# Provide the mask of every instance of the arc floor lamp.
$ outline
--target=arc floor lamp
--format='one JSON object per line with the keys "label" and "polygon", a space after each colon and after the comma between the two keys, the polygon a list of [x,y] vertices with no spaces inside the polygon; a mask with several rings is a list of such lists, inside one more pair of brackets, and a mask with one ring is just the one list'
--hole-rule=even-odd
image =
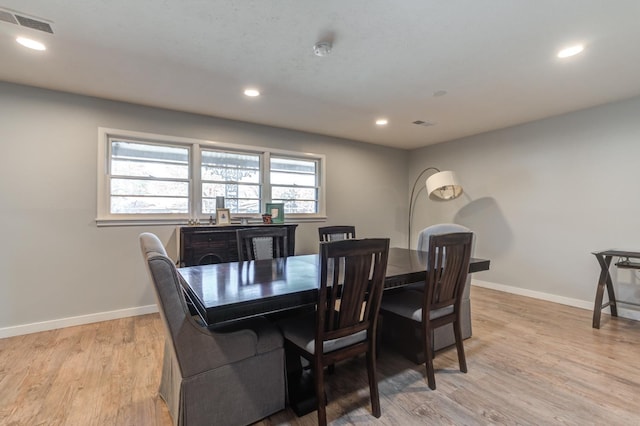
{"label": "arc floor lamp", "polygon": [[[416,179],[413,185],[410,197],[408,224],[408,248],[411,248],[411,226],[412,222],[414,205],[420,192],[426,187],[429,199],[436,201],[448,201],[459,197],[463,192],[463,188],[459,183],[455,175],[452,171],[441,171],[434,167],[428,167],[421,172]],[[427,178],[424,186],[422,186],[416,191],[420,180],[427,171],[433,171],[437,172]]]}

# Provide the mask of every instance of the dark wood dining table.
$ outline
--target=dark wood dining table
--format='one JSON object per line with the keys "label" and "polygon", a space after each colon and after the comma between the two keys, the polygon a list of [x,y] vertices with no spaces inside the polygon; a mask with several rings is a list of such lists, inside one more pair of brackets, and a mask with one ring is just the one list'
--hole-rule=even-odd
{"label": "dark wood dining table", "polygon": [[[319,281],[319,254],[309,254],[277,259],[212,264],[179,268],[185,293],[205,322],[209,325],[260,315],[269,314],[314,304],[317,299],[317,292]],[[425,280],[427,264],[427,253],[419,251],[395,247],[390,249],[385,282],[385,290]],[[470,273],[489,270],[490,261],[485,259],[471,258],[469,269]]]}

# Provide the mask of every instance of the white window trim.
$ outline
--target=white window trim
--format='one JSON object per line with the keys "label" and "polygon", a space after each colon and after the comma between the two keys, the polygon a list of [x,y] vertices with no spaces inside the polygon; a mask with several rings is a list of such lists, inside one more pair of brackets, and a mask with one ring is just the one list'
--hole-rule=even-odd
{"label": "white window trim", "polygon": [[[319,176],[318,213],[314,214],[286,214],[285,219],[286,223],[297,222],[316,222],[326,220],[326,172],[326,157],[322,154],[299,152],[248,145],[243,145],[191,138],[164,135],[110,128],[98,127],[97,178],[97,209],[96,222],[97,226],[175,225],[187,224],[189,220],[188,214],[157,214],[151,215],[111,214],[109,203],[110,199],[108,167],[110,155],[109,148],[109,139],[115,137],[143,142],[154,142],[189,146],[192,164],[199,164],[201,147],[260,153],[264,164],[262,164],[264,192],[270,194],[269,171],[269,161],[270,155],[280,155],[295,158],[319,160],[320,164]],[[193,166],[190,171],[190,211],[200,211],[201,191],[200,168]],[[255,215],[235,215],[234,218],[244,217],[249,219],[250,223],[261,223],[260,214]],[[199,216],[201,223],[205,224],[208,219],[203,216]]]}

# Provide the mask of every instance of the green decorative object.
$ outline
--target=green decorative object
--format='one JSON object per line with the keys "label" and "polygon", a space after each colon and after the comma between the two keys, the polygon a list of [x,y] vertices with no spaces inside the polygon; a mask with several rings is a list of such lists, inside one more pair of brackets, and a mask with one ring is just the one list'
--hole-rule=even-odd
{"label": "green decorative object", "polygon": [[266,214],[271,214],[271,223],[280,224],[284,223],[284,203],[266,203]]}

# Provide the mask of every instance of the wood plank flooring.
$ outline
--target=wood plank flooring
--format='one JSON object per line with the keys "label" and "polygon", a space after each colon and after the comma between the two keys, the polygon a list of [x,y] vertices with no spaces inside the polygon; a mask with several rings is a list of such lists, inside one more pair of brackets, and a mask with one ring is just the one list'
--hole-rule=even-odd
{"label": "wood plank flooring", "polygon": [[[591,329],[591,311],[584,310],[480,288],[472,287],[473,338],[464,341],[469,373],[459,373],[455,349],[439,353],[435,360],[437,391],[430,391],[424,378],[424,366],[418,366],[385,348],[381,350],[378,362],[382,417],[377,420],[371,415],[364,359],[351,360],[336,366],[335,374],[328,377],[328,419],[334,425],[420,425],[482,425],[491,424],[522,425],[585,425],[592,424],[625,425],[640,424],[640,322],[603,316],[600,330]],[[171,419],[162,400],[157,397],[164,332],[158,315],[154,314],[9,338],[0,340],[0,425],[171,425]],[[299,418],[289,408],[261,421],[257,425],[316,425],[316,412]]]}

